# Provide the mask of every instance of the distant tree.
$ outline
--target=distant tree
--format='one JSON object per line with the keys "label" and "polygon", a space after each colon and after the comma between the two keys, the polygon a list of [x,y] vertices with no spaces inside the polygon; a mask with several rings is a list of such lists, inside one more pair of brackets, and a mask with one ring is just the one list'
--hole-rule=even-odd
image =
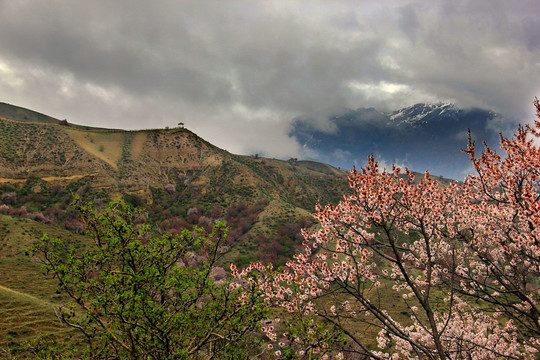
{"label": "distant tree", "polygon": [[65,120],[61,120],[59,123],[60,125],[65,126],[69,126],[69,124],[67,120],[68,119],[63,119]]}
{"label": "distant tree", "polygon": [[51,219],[47,218],[43,213],[39,212],[33,212],[25,215],[26,218],[43,223],[48,224],[52,223]]}
{"label": "distant tree", "polygon": [[165,184],[165,189],[169,194],[170,195],[174,195],[176,192],[176,188],[174,184],[167,184],[166,186]]}
{"label": "distant tree", "polygon": [[[65,324],[79,330],[84,336],[88,345],[84,356],[95,359],[251,359],[258,347],[258,340],[254,334],[266,312],[260,293],[250,282],[238,283],[232,282],[214,266],[219,256],[218,248],[225,239],[227,232],[223,224],[217,223],[211,234],[205,235],[201,229],[185,230],[178,236],[167,234],[156,237],[145,223],[134,225],[132,221],[141,215],[123,202],[117,200],[103,213],[96,212],[91,205],[77,204],[81,216],[95,244],[85,251],[70,249],[69,242],[46,237],[34,246],[34,254],[59,283],[59,289],[73,300],[74,305],[64,305],[58,311],[59,318]],[[216,284],[211,278],[220,279]]]}
{"label": "distant tree", "polygon": [[134,208],[138,208],[143,206],[144,204],[144,202],[138,195],[134,194],[124,194],[123,198],[126,203]]}
{"label": "distant tree", "polygon": [[214,219],[218,219],[223,215],[223,211],[221,207],[217,205],[216,205],[211,209],[210,213],[210,217]]}
{"label": "distant tree", "polygon": [[184,122],[179,122],[178,125],[179,126],[177,127],[184,128],[184,124],[185,126]]}
{"label": "distant tree", "polygon": [[7,192],[2,195],[2,200],[4,204],[9,205],[15,205],[17,201],[17,194],[14,192]]}

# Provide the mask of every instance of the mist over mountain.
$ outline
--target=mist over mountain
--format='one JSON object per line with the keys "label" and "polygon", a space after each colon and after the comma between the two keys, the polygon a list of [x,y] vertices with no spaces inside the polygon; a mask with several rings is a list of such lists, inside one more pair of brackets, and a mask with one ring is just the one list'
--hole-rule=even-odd
{"label": "mist over mountain", "polygon": [[383,166],[399,165],[408,167],[412,170],[422,172],[428,169],[433,175],[448,177],[461,180],[472,170],[468,157],[460,151],[467,146],[467,132],[470,130],[473,139],[479,144],[484,142],[498,150],[499,133],[505,133],[507,129],[500,125],[511,123],[501,115],[488,110],[476,108],[463,109],[449,103],[429,104],[420,103],[391,112],[382,112],[373,108],[345,109],[329,118],[329,125],[324,129],[318,128],[313,120],[305,116],[296,118],[288,135],[293,137],[303,146],[304,150],[316,159],[346,169],[363,166],[368,155],[373,154]]}

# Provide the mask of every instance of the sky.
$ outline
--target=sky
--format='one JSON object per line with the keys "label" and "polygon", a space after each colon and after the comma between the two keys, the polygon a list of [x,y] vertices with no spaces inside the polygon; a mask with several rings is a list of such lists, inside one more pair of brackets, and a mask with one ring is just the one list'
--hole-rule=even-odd
{"label": "sky", "polygon": [[540,95],[540,2],[536,0],[360,1],[242,1],[50,0],[0,0],[0,101],[28,108],[69,122],[93,126],[130,129],[173,127],[180,123],[212,143],[236,154],[259,154],[280,158],[307,158],[314,156],[313,149],[307,151],[290,133],[292,121],[299,116],[310,116],[314,126],[323,131],[333,131],[326,117],[337,109],[373,107],[381,111],[390,111],[418,103],[452,102],[461,107],[482,107],[524,122],[533,119],[533,98]]}

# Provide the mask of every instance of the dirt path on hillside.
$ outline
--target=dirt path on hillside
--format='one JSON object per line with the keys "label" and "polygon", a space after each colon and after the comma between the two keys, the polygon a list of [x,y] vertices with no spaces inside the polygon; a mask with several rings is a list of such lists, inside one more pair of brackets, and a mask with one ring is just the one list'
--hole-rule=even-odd
{"label": "dirt path on hillside", "polygon": [[21,296],[30,300],[44,304],[46,304],[49,306],[54,307],[55,305],[47,301],[28,294],[0,285],[0,291],[4,291],[8,293],[13,294],[17,296]]}
{"label": "dirt path on hillside", "polygon": [[[42,180],[47,182],[62,181],[71,181],[78,180],[85,177],[90,176],[95,176],[99,174],[100,173],[91,173],[89,174],[81,174],[69,176],[61,177],[52,176],[46,177],[41,178]],[[26,179],[16,179],[4,178],[0,178],[0,184],[9,183],[22,183],[26,182]]]}
{"label": "dirt path on hillside", "polygon": [[0,184],[9,183],[22,183],[26,182],[26,179],[16,179],[4,178],[0,178]]}
{"label": "dirt path on hillside", "polygon": [[53,176],[40,178],[43,180],[47,182],[59,181],[66,180],[78,180],[85,177],[90,176],[95,176],[99,174],[97,173],[90,173],[92,174],[75,175],[63,177],[57,177]]}

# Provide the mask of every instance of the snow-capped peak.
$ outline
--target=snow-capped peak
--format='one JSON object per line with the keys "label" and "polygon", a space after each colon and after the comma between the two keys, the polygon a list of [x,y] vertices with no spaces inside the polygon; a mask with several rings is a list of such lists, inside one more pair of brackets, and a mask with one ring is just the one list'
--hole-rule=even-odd
{"label": "snow-capped peak", "polygon": [[404,124],[414,125],[415,124],[428,122],[426,118],[430,115],[435,115],[439,116],[451,110],[455,110],[455,106],[449,103],[427,104],[419,103],[393,112],[389,115],[389,119],[397,125]]}

